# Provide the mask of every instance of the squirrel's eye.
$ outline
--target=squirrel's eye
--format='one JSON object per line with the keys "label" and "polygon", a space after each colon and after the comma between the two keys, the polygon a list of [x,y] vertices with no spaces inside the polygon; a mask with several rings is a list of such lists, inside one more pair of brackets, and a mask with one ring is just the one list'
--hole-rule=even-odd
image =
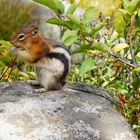
{"label": "squirrel's eye", "polygon": [[39,31],[35,30],[33,32],[32,30],[32,35],[38,34],[36,33]]}
{"label": "squirrel's eye", "polygon": [[19,40],[24,40],[25,39],[25,35],[23,34],[19,34],[18,37]]}

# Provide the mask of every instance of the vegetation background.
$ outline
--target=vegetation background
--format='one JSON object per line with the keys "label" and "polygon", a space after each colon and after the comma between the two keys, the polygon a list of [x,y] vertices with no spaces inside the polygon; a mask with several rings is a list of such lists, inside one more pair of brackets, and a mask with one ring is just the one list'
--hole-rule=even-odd
{"label": "vegetation background", "polygon": [[[71,71],[66,80],[83,82],[96,85],[104,88],[114,93],[114,97],[120,100],[121,105],[116,107],[125,117],[129,122],[139,137],[140,139],[140,0],[92,0],[69,0],[69,5],[67,0],[34,0],[34,1],[46,6],[55,12],[56,16],[48,20],[46,23],[55,24],[61,27],[61,35],[60,39],[70,50],[72,46],[76,46],[77,49],[73,50],[72,54],[81,54],[82,58],[78,61],[73,63]],[[31,66],[26,65],[18,58],[12,54],[9,50],[10,43],[8,41],[12,33],[17,29],[30,21],[30,13],[33,7],[32,5],[26,4],[19,0],[7,1],[9,0],[0,0],[0,24],[1,28],[0,37],[0,81],[12,81],[19,80],[34,79],[35,75]]]}

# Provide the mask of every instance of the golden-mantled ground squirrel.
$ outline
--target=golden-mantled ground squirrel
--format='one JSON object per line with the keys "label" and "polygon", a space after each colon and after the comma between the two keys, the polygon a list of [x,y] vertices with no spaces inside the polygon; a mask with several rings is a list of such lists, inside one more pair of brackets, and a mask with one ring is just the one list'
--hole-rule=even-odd
{"label": "golden-mantled ground squirrel", "polygon": [[69,71],[71,63],[71,56],[70,52],[64,45],[52,42],[51,40],[44,38],[38,30],[38,27],[35,25],[31,25],[18,31],[12,36],[11,41],[10,41],[12,45],[11,49],[13,53],[23,58],[23,60],[30,64],[33,64],[35,69],[37,80],[37,81],[30,80],[27,82],[33,85],[41,85],[42,88],[34,90],[36,91],[34,92],[44,92],[50,90],[60,89],[64,84],[64,80]]}

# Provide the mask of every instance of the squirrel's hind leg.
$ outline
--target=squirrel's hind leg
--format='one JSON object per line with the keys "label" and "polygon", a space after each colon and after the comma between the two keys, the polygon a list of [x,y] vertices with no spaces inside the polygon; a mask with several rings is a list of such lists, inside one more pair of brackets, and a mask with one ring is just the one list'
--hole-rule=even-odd
{"label": "squirrel's hind leg", "polygon": [[[31,85],[34,86],[40,86],[39,82],[36,80],[27,80],[26,82]],[[33,92],[38,93],[42,93],[47,91],[47,89],[43,88],[39,88],[37,89],[33,89]]]}
{"label": "squirrel's hind leg", "polygon": [[38,81],[36,80],[27,80],[26,82],[31,85],[34,86],[39,86],[40,85]]}

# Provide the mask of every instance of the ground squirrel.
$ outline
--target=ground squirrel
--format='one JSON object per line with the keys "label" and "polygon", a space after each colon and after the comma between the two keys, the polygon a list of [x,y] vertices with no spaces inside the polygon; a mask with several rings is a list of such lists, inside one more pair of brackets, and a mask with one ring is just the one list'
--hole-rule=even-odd
{"label": "ground squirrel", "polygon": [[30,64],[33,64],[35,69],[37,80],[37,81],[30,80],[27,82],[33,85],[41,85],[42,88],[34,90],[36,91],[34,92],[44,92],[50,90],[60,89],[64,84],[64,80],[69,71],[71,63],[71,56],[70,52],[64,45],[53,42],[51,40],[44,38],[38,30],[38,27],[35,25],[31,25],[29,26],[24,28],[18,31],[12,36],[10,41],[13,46],[11,48],[12,52],[17,55],[23,58],[23,60]]}

